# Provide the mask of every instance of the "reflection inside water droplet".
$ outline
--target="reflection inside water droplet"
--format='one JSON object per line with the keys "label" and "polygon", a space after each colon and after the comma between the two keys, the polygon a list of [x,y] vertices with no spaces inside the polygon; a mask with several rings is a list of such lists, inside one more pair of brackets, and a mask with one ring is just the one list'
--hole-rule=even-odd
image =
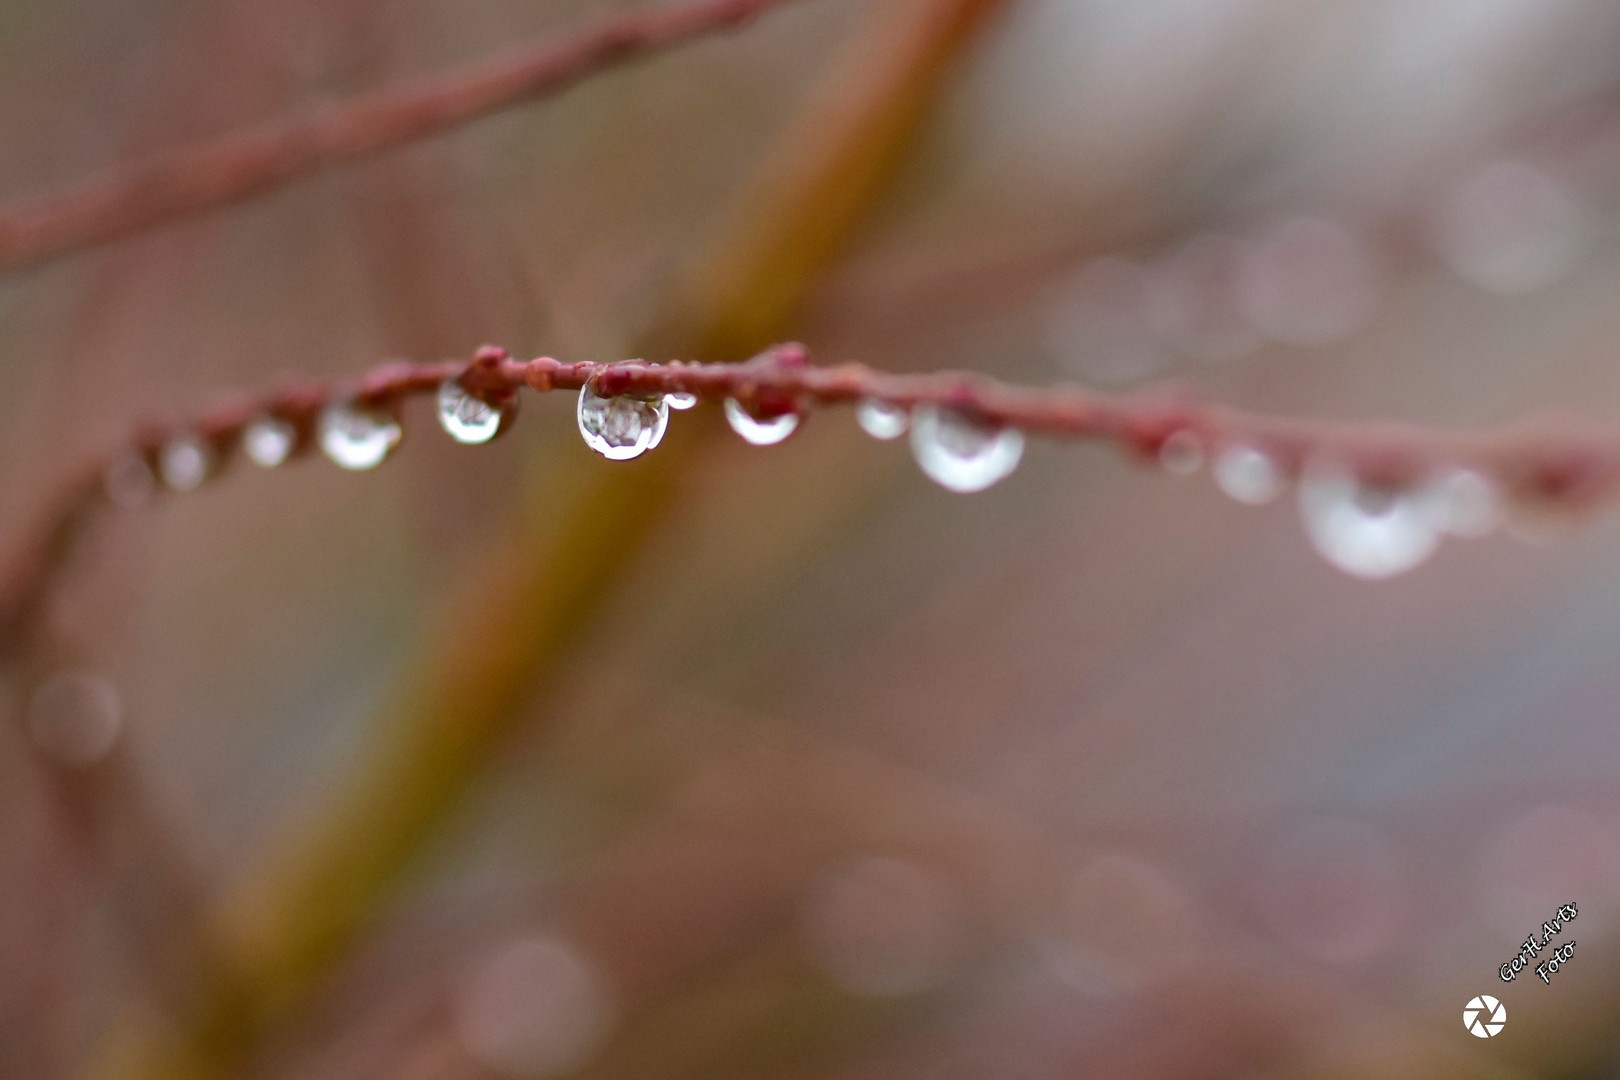
{"label": "reflection inside water droplet", "polygon": [[726,418],[731,428],[746,441],[755,446],[769,446],[781,443],[796,431],[800,423],[800,416],[794,412],[789,412],[764,420],[756,418],[734,399],[727,398],[724,404]]}
{"label": "reflection inside water droplet", "polygon": [[600,376],[592,376],[581,389],[576,412],[580,432],[588,447],[611,460],[620,461],[633,459],[658,445],[667,427],[669,414],[667,398],[661,395],[622,394],[607,396],[598,392]]}
{"label": "reflection inside water droplet", "polygon": [[379,407],[362,405],[350,399],[330,405],[320,414],[318,439],[322,450],[328,458],[341,467],[350,470],[367,470],[380,465],[400,442],[402,435],[400,424],[390,413]]}
{"label": "reflection inside water droplet", "polygon": [[1018,466],[1024,450],[1024,435],[1016,428],[998,426],[957,410],[932,406],[918,406],[912,417],[911,443],[915,459],[925,474],[948,490],[963,493],[982,491],[1010,475]]}
{"label": "reflection inside water droplet", "polygon": [[1309,464],[1299,483],[1299,503],[1307,534],[1327,562],[1351,575],[1372,580],[1394,577],[1419,565],[1435,552],[1440,538],[1429,503],[1419,491],[1364,483],[1337,462],[1321,460]]}
{"label": "reflection inside water droplet", "polygon": [[297,434],[293,425],[287,421],[273,416],[266,416],[254,421],[245,428],[242,435],[242,450],[249,460],[262,468],[275,468],[288,460],[296,444]]}
{"label": "reflection inside water droplet", "polygon": [[437,414],[441,427],[457,442],[467,445],[485,444],[500,433],[514,411],[515,399],[505,407],[494,404],[468,391],[454,376],[441,384],[438,395]]}
{"label": "reflection inside water droplet", "polygon": [[879,440],[892,440],[904,435],[909,425],[909,414],[904,408],[878,399],[864,399],[857,405],[856,414],[858,423],[867,434]]}

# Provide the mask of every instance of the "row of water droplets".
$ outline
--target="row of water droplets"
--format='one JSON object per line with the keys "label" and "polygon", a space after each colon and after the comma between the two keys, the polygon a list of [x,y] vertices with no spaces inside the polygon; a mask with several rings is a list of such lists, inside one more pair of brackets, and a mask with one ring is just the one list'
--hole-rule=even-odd
{"label": "row of water droplets", "polygon": [[[104,477],[108,498],[119,506],[141,505],[161,486],[179,492],[195,490],[214,475],[220,464],[215,445],[195,432],[180,432],[160,445],[150,465],[142,454],[130,454],[111,463]],[[403,439],[403,428],[392,407],[349,398],[329,404],[317,417],[313,441],[327,458],[344,469],[364,471],[382,464]],[[466,390],[454,377],[442,383],[438,395],[438,416],[441,426],[457,441],[469,445],[486,443],[502,431],[515,411],[514,404],[494,404]],[[266,413],[243,427],[238,445],[242,455],[259,467],[273,468],[288,462],[303,448],[299,426],[284,417]]]}
{"label": "row of water droplets", "polygon": [[[925,474],[950,491],[973,492],[987,488],[1014,472],[1023,454],[1024,436],[1015,428],[995,425],[959,410],[925,404],[911,410],[883,401],[868,398],[857,406],[857,418],[862,428],[876,439],[891,440],[910,432],[914,455]],[[603,394],[594,376],[580,392],[577,414],[581,434],[590,448],[614,461],[635,458],[659,445],[667,426],[670,409],[689,409],[698,402],[693,394]],[[798,429],[802,416],[793,410],[766,417],[757,416],[738,400],[728,397],[723,404],[728,425],[751,445],[768,446],[782,443]]]}
{"label": "row of water droplets", "polygon": [[[1331,456],[1308,460],[1296,480],[1299,507],[1308,537],[1327,562],[1356,577],[1381,580],[1410,570],[1431,556],[1445,536],[1476,537],[1493,531],[1504,519],[1497,485],[1484,473],[1459,467],[1440,470],[1419,482],[1397,487],[1365,481]],[[934,404],[906,407],[870,397],[857,403],[856,421],[873,438],[892,441],[909,433],[912,452],[923,473],[946,489],[963,493],[982,491],[1010,475],[1021,461],[1026,440],[1020,429],[993,423],[972,412]],[[698,398],[689,392],[604,392],[600,372],[586,381],[579,394],[575,417],[587,446],[612,461],[632,460],[660,445],[672,412],[694,408]],[[1207,461],[1216,486],[1237,502],[1258,506],[1279,498],[1291,481],[1274,456],[1258,443],[1238,441],[1215,447],[1196,431],[1182,429],[1162,441],[1157,458],[1166,471],[1183,475],[1198,471]],[[364,470],[380,465],[402,440],[402,426],[392,406],[350,398],[329,404],[318,417],[313,441],[328,458],[345,469]],[[198,434],[180,433],[162,445],[155,456],[156,477],[140,457],[118,463],[108,475],[108,490],[119,503],[137,503],[160,483],[175,491],[191,491],[211,476],[217,466],[215,448]],[[460,444],[484,444],[504,430],[515,414],[515,397],[495,402],[467,389],[458,376],[442,382],[437,398],[439,425]],[[246,425],[239,440],[242,454],[261,467],[280,466],[300,449],[300,430],[288,420],[268,414]],[[736,398],[726,398],[723,411],[731,428],[753,446],[782,443],[800,427],[801,415],[793,410],[761,418]]]}
{"label": "row of water droplets", "polygon": [[[1391,578],[1417,567],[1433,555],[1445,537],[1478,538],[1494,532],[1506,519],[1499,487],[1486,473],[1462,466],[1448,466],[1418,480],[1399,485],[1371,482],[1331,455],[1319,455],[1306,461],[1295,484],[1298,506],[1308,539],[1327,562],[1351,576],[1371,580]],[[1216,486],[1233,500],[1253,507],[1269,504],[1286,492],[1290,480],[1274,456],[1254,443],[1234,442],[1217,450],[1208,465]],[[1160,445],[1159,462],[1170,473],[1187,476],[1201,469],[1209,452],[1202,437],[1185,429],[1170,436]]]}
{"label": "row of water droplets", "polygon": [[[1024,436],[1015,428],[996,425],[962,410],[924,404],[911,409],[871,399],[861,402],[856,411],[861,428],[877,439],[892,440],[910,432],[914,455],[924,473],[950,491],[973,492],[987,488],[1014,472],[1023,454]],[[580,391],[576,412],[578,427],[588,447],[612,461],[635,459],[662,443],[671,410],[688,411],[699,402],[692,393],[602,392],[600,374],[591,377]],[[151,457],[133,453],[115,461],[105,474],[105,488],[112,501],[121,506],[141,505],[161,487],[180,492],[195,490],[214,475],[221,461],[214,442],[188,430],[169,437]],[[327,405],[316,419],[313,442],[327,458],[344,469],[360,471],[380,466],[402,441],[403,429],[394,407],[350,396]],[[466,388],[458,376],[441,383],[436,400],[439,425],[460,444],[487,443],[507,428],[516,411],[514,398],[498,404]],[[243,456],[260,467],[275,468],[303,450],[303,435],[293,421],[267,412],[244,426],[237,443]],[[730,428],[750,444],[763,447],[782,443],[797,430],[803,417],[795,410],[761,418],[735,398],[726,398],[723,409]]]}

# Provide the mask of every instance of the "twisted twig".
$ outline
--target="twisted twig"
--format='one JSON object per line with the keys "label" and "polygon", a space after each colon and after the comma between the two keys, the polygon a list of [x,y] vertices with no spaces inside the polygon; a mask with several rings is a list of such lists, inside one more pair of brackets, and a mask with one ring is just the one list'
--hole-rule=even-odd
{"label": "twisted twig", "polygon": [[166,221],[236,202],[319,170],[443,132],[517,104],[562,91],[596,72],[732,28],[790,0],[688,0],[613,18],[593,27],[429,78],[387,86],[303,115],[266,124],[105,172],[67,189],[0,211],[0,269],[28,264],[118,239]]}

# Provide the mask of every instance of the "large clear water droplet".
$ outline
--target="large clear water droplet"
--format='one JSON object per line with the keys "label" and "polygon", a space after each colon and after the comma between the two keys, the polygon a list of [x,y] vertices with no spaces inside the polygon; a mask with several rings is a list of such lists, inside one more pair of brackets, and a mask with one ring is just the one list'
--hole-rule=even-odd
{"label": "large clear water droplet", "polygon": [[1431,504],[1421,491],[1365,483],[1335,461],[1313,462],[1301,476],[1299,487],[1300,508],[1308,537],[1327,561],[1349,575],[1371,580],[1384,579],[1406,572],[1426,560],[1437,548],[1441,536],[1433,520]]}
{"label": "large clear water droplet", "polygon": [[212,447],[200,437],[189,433],[175,436],[166,442],[159,451],[158,460],[160,475],[165,486],[176,491],[190,491],[196,489],[207,479],[213,468],[214,458]]}
{"label": "large clear water droplet", "polygon": [[273,468],[287,462],[297,443],[297,431],[291,423],[278,417],[266,416],[252,422],[242,432],[242,450],[251,462],[263,468]]}
{"label": "large clear water droplet", "polygon": [[104,758],[115,744],[121,727],[122,707],[117,691],[107,679],[92,672],[80,670],[61,670],[52,674],[39,684],[29,701],[28,718],[30,736],[42,754],[58,764],[79,767],[91,765]]}
{"label": "large clear water droplet", "polygon": [[801,418],[795,411],[762,420],[753,416],[737,400],[728,398],[723,405],[727,420],[732,429],[746,441],[755,446],[767,446],[779,444],[793,434],[799,426]]}
{"label": "large clear water droplet", "polygon": [[685,411],[697,406],[698,401],[697,395],[686,392],[674,392],[665,395],[665,402],[672,410]]}
{"label": "large clear water droplet", "polygon": [[954,409],[920,405],[912,415],[911,444],[915,458],[925,474],[948,490],[965,493],[982,491],[1010,475],[1021,461],[1025,442],[1022,432],[1015,428],[996,425]]}
{"label": "large clear water droplet", "polygon": [[1443,533],[1462,538],[1478,538],[1490,534],[1502,524],[1504,516],[1501,495],[1495,483],[1487,476],[1473,469],[1455,468],[1446,471],[1433,478],[1425,488],[1425,496],[1429,503],[1432,521]]}
{"label": "large clear water droplet", "polygon": [[380,465],[400,442],[403,433],[398,420],[382,408],[362,405],[350,399],[331,404],[321,413],[318,424],[318,440],[322,450],[333,462],[343,468],[356,471],[370,469]]}
{"label": "large clear water droplet", "polygon": [[1242,504],[1257,506],[1265,504],[1276,498],[1283,490],[1284,478],[1275,461],[1263,451],[1251,445],[1239,444],[1224,448],[1212,464],[1212,474],[1216,484],[1223,493]]}
{"label": "large clear water droplet", "polygon": [[669,408],[666,397],[628,394],[606,396],[597,392],[598,378],[593,376],[581,390],[577,408],[577,418],[580,431],[588,447],[611,460],[630,460],[657,446],[661,441],[668,424]]}
{"label": "large clear water droplet", "polygon": [[437,412],[440,425],[457,442],[467,445],[485,444],[499,434],[515,410],[509,404],[506,408],[492,403],[467,390],[455,376],[441,383],[438,395]]}
{"label": "large clear water droplet", "polygon": [[909,413],[902,407],[884,401],[869,398],[861,401],[856,408],[857,421],[863,430],[873,438],[886,441],[898,438],[906,433],[910,423]]}
{"label": "large clear water droplet", "polygon": [[520,938],[501,945],[474,966],[452,991],[450,1003],[454,1031],[465,1052],[490,1073],[506,1077],[546,1077],[576,1073],[610,1032],[616,1011],[613,994],[597,963],[566,939],[548,936]]}

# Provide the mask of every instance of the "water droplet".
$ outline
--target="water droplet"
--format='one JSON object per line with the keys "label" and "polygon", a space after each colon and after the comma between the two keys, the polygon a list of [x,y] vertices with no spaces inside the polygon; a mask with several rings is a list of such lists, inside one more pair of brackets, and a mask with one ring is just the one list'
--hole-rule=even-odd
{"label": "water droplet", "polygon": [[793,411],[764,420],[756,419],[736,400],[728,398],[724,404],[725,415],[732,429],[746,441],[755,446],[769,446],[781,443],[796,431],[800,423],[800,416]]}
{"label": "water droplet", "polygon": [[923,866],[893,858],[865,857],[834,868],[820,880],[806,902],[803,927],[810,956],[829,977],[850,992],[873,997],[897,997],[922,992],[943,983],[963,953],[968,933],[965,907],[951,881]]}
{"label": "water droplet", "polygon": [[196,489],[208,478],[214,463],[213,449],[203,440],[194,434],[181,434],[167,441],[162,447],[158,454],[159,470],[164,484],[172,490],[189,491]]}
{"label": "water droplet", "polygon": [[1062,981],[1094,996],[1107,997],[1137,988],[1167,971],[1196,962],[1205,938],[1204,920],[1197,903],[1172,869],[1139,853],[1118,850],[1099,852],[1080,866],[1064,884],[1060,906],[1053,914],[1051,930],[1044,936],[1045,958]]}
{"label": "water droplet", "polygon": [[488,442],[501,432],[515,411],[512,403],[504,407],[490,402],[467,390],[456,376],[444,381],[439,388],[437,410],[440,426],[457,442],[466,445],[478,445]]}
{"label": "water droplet", "polygon": [[581,390],[577,408],[577,418],[580,431],[588,446],[608,459],[617,461],[630,460],[657,446],[661,440],[668,425],[669,409],[666,397],[625,394],[606,396],[597,393],[598,376],[593,376]]}
{"label": "water droplet", "polygon": [[1229,497],[1244,504],[1255,506],[1266,504],[1276,498],[1283,489],[1284,479],[1275,461],[1263,451],[1251,445],[1239,444],[1224,448],[1212,464],[1212,474],[1219,489]]}
{"label": "water droplet", "polygon": [[122,509],[134,509],[146,505],[157,492],[157,481],[144,456],[134,451],[119,456],[108,465],[103,475],[103,490],[109,502]]}
{"label": "water droplet", "polygon": [[1024,448],[1024,436],[1017,428],[996,426],[957,410],[932,406],[920,406],[912,417],[911,443],[914,455],[924,473],[948,490],[963,493],[982,491],[1010,475],[1020,462]]}
{"label": "water droplet", "polygon": [[1441,536],[1432,519],[1431,507],[1421,491],[1367,484],[1331,460],[1311,463],[1301,478],[1299,488],[1300,507],[1306,530],[1314,545],[1328,562],[1352,576],[1373,580],[1393,577],[1417,566],[1435,552]]}
{"label": "water droplet", "polygon": [[297,432],[294,426],[285,420],[270,415],[254,421],[245,428],[242,435],[242,448],[249,460],[262,468],[275,468],[288,460],[297,443]]}
{"label": "water droplet", "polygon": [[1500,493],[1490,477],[1472,469],[1456,468],[1445,472],[1432,479],[1424,490],[1431,510],[1431,519],[1442,532],[1461,538],[1478,538],[1488,535],[1502,524],[1503,512]]}
{"label": "water droplet", "polygon": [[674,392],[665,395],[665,402],[672,409],[679,411],[686,411],[696,406],[698,402],[697,395],[686,392]]}
{"label": "water droplet", "polygon": [[1153,327],[1161,339],[1174,350],[1197,360],[1215,362],[1230,360],[1254,351],[1262,343],[1259,335],[1238,310],[1235,286],[1246,257],[1245,248],[1233,237],[1218,233],[1206,233],[1196,236],[1166,258],[1154,274],[1152,292]]}
{"label": "water droplet", "polygon": [[1342,226],[1325,218],[1298,217],[1277,224],[1248,252],[1237,285],[1237,300],[1242,313],[1259,332],[1289,345],[1324,346],[1345,340],[1369,321],[1377,306],[1380,288],[1378,268],[1365,244]]}
{"label": "water droplet", "polygon": [[1502,295],[1523,295],[1552,285],[1574,268],[1582,249],[1587,227],[1583,214],[1565,185],[1547,172],[1521,161],[1496,161],[1464,180],[1442,204],[1433,224],[1434,240],[1440,256],[1459,277],[1480,289]]}
{"label": "water droplet", "polygon": [[1173,475],[1186,476],[1194,474],[1203,466],[1205,455],[1203,440],[1195,433],[1189,430],[1180,430],[1171,434],[1160,445],[1158,457],[1161,467]]}
{"label": "water droplet", "polygon": [[122,709],[117,691],[107,679],[92,672],[80,670],[64,670],[53,673],[42,682],[32,695],[28,713],[30,735],[41,753],[59,764],[80,767],[91,765],[105,757],[115,743],[121,727]]}
{"label": "water droplet", "polygon": [[322,451],[340,467],[351,470],[367,470],[380,465],[400,442],[403,433],[398,420],[382,408],[365,406],[351,400],[334,402],[321,412],[318,425],[318,438]]}
{"label": "water droplet", "polygon": [[463,1046],[476,1061],[507,1076],[527,1077],[568,1073],[584,1063],[608,1032],[613,1014],[606,987],[590,961],[568,942],[552,937],[525,937],[507,944],[489,955],[466,979],[453,1000],[455,1029]]}
{"label": "water droplet", "polygon": [[902,407],[876,399],[864,399],[858,404],[856,412],[858,423],[867,434],[879,440],[893,440],[906,433],[910,422],[909,413]]}

